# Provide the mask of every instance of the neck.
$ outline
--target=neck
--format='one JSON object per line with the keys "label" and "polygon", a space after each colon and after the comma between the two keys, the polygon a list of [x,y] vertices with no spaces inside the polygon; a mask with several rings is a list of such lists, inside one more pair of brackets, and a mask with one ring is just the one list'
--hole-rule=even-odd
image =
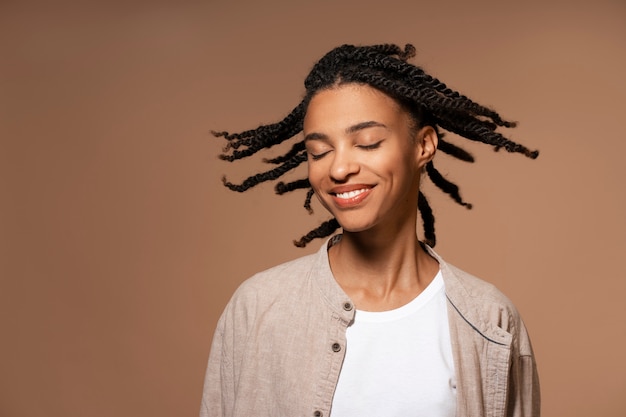
{"label": "neck", "polygon": [[353,300],[358,309],[374,311],[380,311],[398,307],[405,304],[414,298],[425,289],[435,276],[439,268],[437,261],[423,250],[415,234],[415,227],[396,230],[391,233],[378,233],[371,231],[355,233],[345,232],[339,242],[330,249],[329,256],[332,271],[338,283]]}

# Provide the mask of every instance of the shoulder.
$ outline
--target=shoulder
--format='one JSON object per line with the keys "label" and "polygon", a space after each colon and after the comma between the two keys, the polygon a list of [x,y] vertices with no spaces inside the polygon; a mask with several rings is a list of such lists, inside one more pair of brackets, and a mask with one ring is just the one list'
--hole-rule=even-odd
{"label": "shoulder", "polygon": [[511,314],[518,314],[512,302],[494,285],[463,270],[447,262],[438,254],[432,249],[428,247],[428,251],[439,263],[445,284],[446,292],[453,302],[459,302],[463,301],[468,304],[482,307],[486,305],[496,305],[511,311]]}
{"label": "shoulder", "polygon": [[503,293],[493,284],[475,276],[453,265],[444,262],[444,269],[448,271],[444,275],[447,284],[446,288],[449,292],[473,302],[482,305],[486,304],[490,305],[494,304],[510,310],[511,314],[517,314],[517,310],[509,298]]}
{"label": "shoulder", "polygon": [[435,254],[439,262],[444,280],[446,295],[453,309],[462,319],[484,335],[494,339],[507,338],[507,334],[515,337],[520,333],[525,331],[519,312],[511,300],[494,285],[456,267],[446,262],[442,258]]}
{"label": "shoulder", "polygon": [[245,311],[249,313],[253,311],[263,311],[273,305],[288,302],[294,298],[294,294],[301,294],[305,291],[302,287],[307,286],[312,271],[315,267],[316,254],[301,257],[278,265],[257,273],[242,282],[232,296],[226,307],[226,312]]}
{"label": "shoulder", "polygon": [[528,332],[520,314],[511,300],[492,284],[474,276],[449,264],[443,264],[448,273],[444,275],[444,279],[447,297],[453,313],[459,323],[467,323],[476,331],[489,340],[505,344],[512,343],[518,356],[533,356],[532,348]]}
{"label": "shoulder", "polygon": [[316,254],[311,254],[280,264],[257,273],[243,282],[238,289],[235,294],[240,293],[263,291],[273,288],[282,288],[300,280],[309,275],[314,266],[316,259]]}

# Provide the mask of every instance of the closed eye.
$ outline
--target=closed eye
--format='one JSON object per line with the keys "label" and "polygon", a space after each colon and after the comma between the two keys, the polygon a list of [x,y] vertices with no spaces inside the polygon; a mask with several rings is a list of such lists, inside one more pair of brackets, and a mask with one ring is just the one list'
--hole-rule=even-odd
{"label": "closed eye", "polygon": [[369,150],[373,150],[379,148],[381,144],[384,140],[381,140],[377,142],[372,144],[366,145],[357,145],[360,149]]}
{"label": "closed eye", "polygon": [[326,154],[330,152],[331,151],[326,151],[321,153],[315,154],[309,152],[308,154],[312,160],[318,160],[324,157]]}

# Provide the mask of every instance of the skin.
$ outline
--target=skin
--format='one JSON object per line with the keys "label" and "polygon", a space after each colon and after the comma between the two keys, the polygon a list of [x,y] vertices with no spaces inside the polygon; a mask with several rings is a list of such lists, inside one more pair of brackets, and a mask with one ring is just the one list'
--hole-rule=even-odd
{"label": "skin", "polygon": [[409,114],[392,98],[369,86],[357,84],[345,84],[317,92],[308,106],[303,129],[308,157],[308,178],[319,200],[335,217],[343,229],[343,239],[329,250],[330,265],[337,282],[361,311],[384,311],[400,307],[413,299],[427,287],[439,270],[438,263],[420,247],[416,233],[420,176],[424,166],[433,158],[437,147],[437,135],[432,127],[413,128],[415,123]]}

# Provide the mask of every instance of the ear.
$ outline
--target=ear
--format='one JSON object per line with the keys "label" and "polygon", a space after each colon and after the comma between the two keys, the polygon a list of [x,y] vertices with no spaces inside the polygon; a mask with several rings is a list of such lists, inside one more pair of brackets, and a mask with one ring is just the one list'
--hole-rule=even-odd
{"label": "ear", "polygon": [[416,155],[418,166],[421,170],[427,163],[431,161],[435,155],[438,144],[438,137],[435,129],[431,126],[424,126],[417,132],[415,137],[416,145]]}

